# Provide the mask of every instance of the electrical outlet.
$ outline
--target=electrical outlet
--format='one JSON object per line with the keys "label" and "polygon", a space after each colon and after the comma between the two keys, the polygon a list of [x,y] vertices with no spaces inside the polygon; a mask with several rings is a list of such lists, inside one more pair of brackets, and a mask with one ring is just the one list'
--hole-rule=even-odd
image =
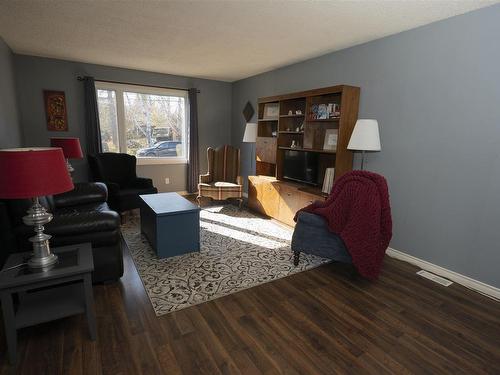
{"label": "electrical outlet", "polygon": [[170,180],[167,176],[167,178],[165,178],[165,184],[168,184],[166,185],[170,184]]}

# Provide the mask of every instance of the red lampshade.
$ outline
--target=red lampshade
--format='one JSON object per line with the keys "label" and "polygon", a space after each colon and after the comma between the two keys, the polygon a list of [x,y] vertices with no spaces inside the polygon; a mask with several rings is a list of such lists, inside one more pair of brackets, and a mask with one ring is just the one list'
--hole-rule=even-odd
{"label": "red lampshade", "polygon": [[19,148],[17,149],[6,149],[0,150],[0,198],[9,199],[20,199],[37,197],[56,194],[72,190],[74,186],[67,169],[63,153],[61,148]]}
{"label": "red lampshade", "polygon": [[64,155],[65,159],[79,159],[83,158],[83,155],[79,140],[79,138],[63,137],[54,137],[50,139],[51,143],[51,147],[58,147],[62,148]]}

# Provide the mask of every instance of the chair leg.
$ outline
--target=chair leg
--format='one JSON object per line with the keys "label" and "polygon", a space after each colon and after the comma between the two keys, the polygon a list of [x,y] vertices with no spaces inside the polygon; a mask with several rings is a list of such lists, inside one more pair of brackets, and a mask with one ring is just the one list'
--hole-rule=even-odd
{"label": "chair leg", "polygon": [[239,206],[238,204],[239,210],[242,210],[243,198],[238,198]]}
{"label": "chair leg", "polygon": [[298,266],[300,258],[300,251],[294,251],[294,261],[293,259],[294,266]]}
{"label": "chair leg", "polygon": [[198,207],[201,207],[201,198],[202,198],[199,194],[196,199],[197,201]]}

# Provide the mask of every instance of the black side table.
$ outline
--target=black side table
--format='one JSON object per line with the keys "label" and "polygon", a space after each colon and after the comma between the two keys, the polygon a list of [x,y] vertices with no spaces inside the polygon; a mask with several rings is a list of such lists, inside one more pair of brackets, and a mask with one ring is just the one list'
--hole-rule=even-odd
{"label": "black side table", "polygon": [[77,314],[86,313],[91,340],[96,339],[96,325],[94,312],[91,274],[93,270],[92,246],[88,243],[51,249],[58,257],[58,263],[51,269],[45,272],[29,270],[26,266],[9,269],[27,261],[31,253],[17,253],[10,255],[4,267],[0,273],[0,295],[2,306],[9,359],[12,365],[16,362],[17,342],[17,329],[46,322]]}

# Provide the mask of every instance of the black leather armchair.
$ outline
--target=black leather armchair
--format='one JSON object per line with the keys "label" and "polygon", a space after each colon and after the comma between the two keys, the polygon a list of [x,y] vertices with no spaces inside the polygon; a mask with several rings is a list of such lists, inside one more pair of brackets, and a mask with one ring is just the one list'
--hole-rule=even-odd
{"label": "black leather armchair", "polygon": [[[101,183],[83,183],[75,185],[75,189],[69,192],[58,195],[39,198],[41,203],[53,214],[53,220],[45,225],[45,233],[52,235],[50,242],[53,247],[90,242],[92,246],[94,266],[93,282],[115,281],[123,275],[123,260],[120,227],[120,218],[117,212],[111,210],[107,204],[107,187]],[[1,256],[5,259],[8,253],[16,251],[31,251],[32,245],[27,239],[34,235],[33,227],[27,226],[22,222],[22,218],[31,204],[30,200],[3,200],[0,204],[1,240],[3,244]]]}
{"label": "black leather armchair", "polygon": [[159,191],[153,186],[152,179],[137,177],[136,172],[136,157],[131,155],[119,153],[100,153],[88,156],[89,165],[93,179],[97,181],[105,183],[109,191],[109,197],[108,201],[111,208],[119,213],[140,207],[140,200],[139,195],[144,194],[153,194]]}

